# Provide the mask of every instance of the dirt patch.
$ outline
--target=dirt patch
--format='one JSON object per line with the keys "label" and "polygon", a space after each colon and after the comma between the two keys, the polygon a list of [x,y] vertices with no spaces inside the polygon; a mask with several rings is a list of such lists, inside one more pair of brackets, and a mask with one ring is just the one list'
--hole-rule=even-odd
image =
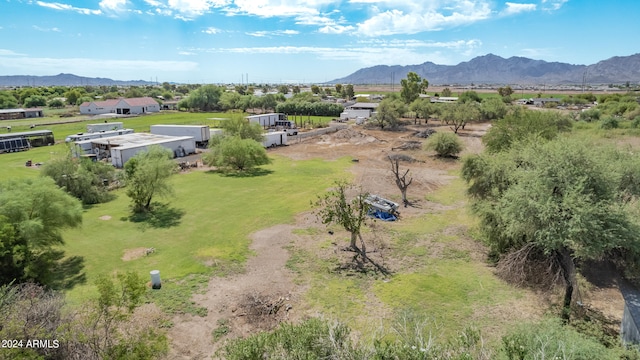
{"label": "dirt patch", "polygon": [[106,221],[111,220],[112,217],[108,215],[104,215],[98,218],[101,220],[102,220]]}
{"label": "dirt patch", "polygon": [[176,316],[173,321],[175,325],[169,333],[172,343],[170,359],[207,359],[218,350],[223,343],[224,338],[214,342],[213,333],[220,323],[227,323],[228,331],[226,337],[242,337],[260,330],[269,330],[282,321],[296,319],[296,310],[302,288],[296,287],[293,282],[293,274],[284,266],[290,255],[285,248],[297,237],[292,232],[294,225],[278,225],[255,233],[251,237],[253,241],[250,247],[257,254],[247,261],[244,273],[224,278],[211,278],[206,294],[194,296],[194,300],[198,305],[208,308],[208,315],[204,317],[185,315]]}
{"label": "dirt patch", "polygon": [[129,261],[144,257],[144,256],[148,255],[149,251],[150,251],[148,248],[140,247],[139,248],[127,249],[124,250],[124,255],[120,258],[124,261]]}

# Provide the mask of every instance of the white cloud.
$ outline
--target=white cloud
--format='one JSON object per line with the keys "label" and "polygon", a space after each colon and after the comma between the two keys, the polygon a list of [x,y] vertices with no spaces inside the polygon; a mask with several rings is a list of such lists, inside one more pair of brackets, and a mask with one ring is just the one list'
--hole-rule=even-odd
{"label": "white cloud", "polygon": [[377,13],[370,18],[358,24],[358,34],[366,36],[375,36],[401,34],[413,34],[426,31],[435,31],[485,20],[491,16],[492,11],[488,3],[484,1],[459,0],[455,1],[442,1],[446,6],[437,7],[440,3],[436,2],[425,4],[419,3],[413,5],[414,9],[418,4],[422,7],[418,10],[408,11],[396,8],[382,11],[376,8]]}
{"label": "white cloud", "polygon": [[253,54],[307,54],[315,56],[320,59],[331,60],[345,60],[358,62],[364,66],[369,66],[383,64],[402,65],[419,64],[428,60],[441,63],[452,63],[452,59],[442,55],[439,50],[446,49],[452,55],[461,54],[468,58],[482,43],[477,39],[446,42],[433,42],[417,40],[394,40],[368,39],[349,46],[339,48],[304,46],[300,47],[292,46],[250,47],[222,48],[207,48],[189,49],[190,52]]}
{"label": "white cloud", "polygon": [[66,4],[54,2],[54,3],[40,1],[36,1],[36,4],[40,6],[56,10],[67,11],[73,11],[81,14],[88,15],[98,15],[102,14],[102,10],[96,10],[84,8],[80,8],[76,7]]}
{"label": "white cloud", "polygon": [[223,32],[223,30],[213,27],[209,27],[201,31],[204,33],[211,34],[217,34]]}
{"label": "white cloud", "polygon": [[60,29],[56,27],[50,28],[43,28],[36,25],[35,25],[32,27],[36,30],[44,32],[61,32],[61,30]]}
{"label": "white cloud", "polygon": [[318,32],[326,34],[341,34],[353,31],[356,28],[350,25],[346,26],[335,24],[332,25],[327,25],[322,27],[318,29]]}
{"label": "white cloud", "polygon": [[[250,15],[267,18],[274,17],[291,17],[315,15],[320,14],[317,8],[323,1],[307,1],[285,0],[276,1],[264,0],[234,0],[234,7],[229,7],[224,10],[231,15]],[[325,3],[334,2],[330,0]]]}
{"label": "white cloud", "polygon": [[231,0],[168,0],[167,7],[176,12],[177,12],[183,15],[179,18],[183,20],[188,20],[202,15],[210,11],[211,8],[219,8],[227,5],[231,3]]}
{"label": "white cloud", "polygon": [[506,16],[511,15],[518,14],[524,12],[534,11],[538,8],[536,4],[526,4],[507,2],[505,3],[506,7],[502,12],[501,14]]}
{"label": "white cloud", "polygon": [[247,32],[246,34],[250,36],[259,37],[281,36],[297,35],[299,32],[295,30],[277,30],[273,31],[263,31]]}
{"label": "white cloud", "polygon": [[101,0],[99,4],[99,7],[104,10],[114,12],[120,12],[126,10],[127,2],[127,0]]}
{"label": "white cloud", "polygon": [[14,51],[6,49],[0,49],[0,56],[25,56],[25,54],[19,53],[14,52]]}
{"label": "white cloud", "polygon": [[161,61],[139,60],[117,60],[101,59],[79,58],[45,58],[21,57],[6,57],[6,55],[12,55],[0,51],[0,69],[11,69],[2,72],[19,73],[32,73],[34,69],[38,69],[42,74],[48,74],[66,72],[70,69],[74,69],[74,72],[80,74],[104,74],[104,69],[109,69],[110,72],[125,72],[129,73],[132,69],[144,69],[147,73],[174,72],[189,72],[198,70],[198,63],[190,61]]}
{"label": "white cloud", "polygon": [[187,51],[179,51],[178,54],[180,55],[189,56],[196,55],[196,53]]}
{"label": "white cloud", "polygon": [[564,4],[568,2],[568,0],[542,0],[542,7],[544,10],[551,11],[555,11],[560,9]]}

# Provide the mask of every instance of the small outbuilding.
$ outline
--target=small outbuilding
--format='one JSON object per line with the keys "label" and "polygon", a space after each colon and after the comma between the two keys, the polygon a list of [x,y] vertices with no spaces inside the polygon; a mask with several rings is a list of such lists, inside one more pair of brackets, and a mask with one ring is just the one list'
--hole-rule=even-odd
{"label": "small outbuilding", "polygon": [[345,120],[358,118],[362,118],[369,119],[377,109],[379,103],[372,102],[368,103],[364,102],[358,102],[351,105],[345,107],[345,109],[340,115],[340,120]]}
{"label": "small outbuilding", "polygon": [[142,97],[138,98],[126,98],[114,99],[103,101],[99,101],[85,102],[79,106],[81,114],[90,115],[108,114],[127,115],[136,115],[148,113],[159,112],[160,110],[160,105],[157,101],[150,97]]}
{"label": "small outbuilding", "polygon": [[30,118],[39,118],[44,116],[42,108],[29,108],[25,109],[21,108],[15,109],[0,109],[0,120],[8,120]]}

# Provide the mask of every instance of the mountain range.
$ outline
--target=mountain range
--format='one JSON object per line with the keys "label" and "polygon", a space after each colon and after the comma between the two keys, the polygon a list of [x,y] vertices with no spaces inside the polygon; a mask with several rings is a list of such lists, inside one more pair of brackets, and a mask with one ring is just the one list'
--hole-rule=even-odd
{"label": "mountain range", "polygon": [[[592,65],[578,65],[556,62],[549,62],[522,57],[511,57],[506,59],[493,54],[476,57],[466,62],[462,62],[456,65],[439,65],[429,61],[418,65],[396,66],[379,65],[360,69],[345,77],[333,80],[327,83],[358,84],[399,84],[401,79],[406,78],[408,72],[414,72],[434,85],[503,84],[516,84],[581,85],[640,83],[640,53],[628,56],[616,56]],[[0,87],[23,86],[82,86],[86,85],[97,86],[103,85],[138,86],[153,85],[157,83],[141,80],[115,80],[107,78],[94,78],[62,73],[57,75],[49,76],[14,75],[0,76]]]}
{"label": "mountain range", "polygon": [[119,86],[137,86],[152,85],[157,83],[140,80],[127,80],[129,81],[114,80],[107,78],[99,78],[85,77],[72,74],[61,73],[57,75],[47,76],[16,75],[0,76],[0,87],[25,86],[83,86],[88,85],[95,86],[99,86],[103,85],[110,86],[114,85]]}
{"label": "mountain range", "polygon": [[507,59],[493,54],[487,54],[456,65],[440,65],[430,62],[417,65],[397,66],[380,65],[361,69],[345,77],[333,80],[329,83],[358,84],[399,84],[401,79],[406,78],[408,72],[414,72],[434,85],[469,84],[547,84],[551,85],[590,84],[615,84],[636,83],[640,82],[640,54],[610,58],[591,65],[578,65],[556,62],[549,62],[521,57],[511,57]]}

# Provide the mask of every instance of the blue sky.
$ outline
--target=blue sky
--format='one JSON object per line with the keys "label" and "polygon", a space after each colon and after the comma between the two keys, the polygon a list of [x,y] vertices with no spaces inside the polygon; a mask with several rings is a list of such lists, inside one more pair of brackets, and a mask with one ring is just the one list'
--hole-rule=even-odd
{"label": "blue sky", "polygon": [[348,75],[361,68],[377,65],[410,65],[429,61],[439,64],[451,65],[490,53],[504,57],[523,56],[536,59],[589,65],[614,56],[626,56],[640,52],[640,0],[591,1],[587,0],[295,0],[62,0],[53,1],[0,0],[0,75],[52,75],[64,73],[121,80],[142,80],[190,83],[272,83],[321,83]]}

